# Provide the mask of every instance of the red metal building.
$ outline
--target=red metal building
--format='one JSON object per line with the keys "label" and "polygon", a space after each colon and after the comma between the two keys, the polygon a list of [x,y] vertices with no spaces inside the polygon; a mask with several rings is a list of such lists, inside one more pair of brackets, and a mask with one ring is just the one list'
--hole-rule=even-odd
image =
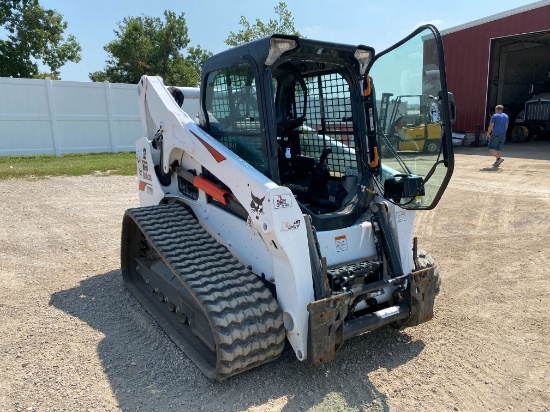
{"label": "red metal building", "polygon": [[491,112],[496,104],[503,104],[510,117],[512,122],[527,100],[535,94],[548,91],[550,86],[550,1],[539,1],[534,3],[446,30],[441,31],[445,53],[448,88],[454,94],[457,107],[457,120],[453,128],[461,131],[472,132],[485,130]]}

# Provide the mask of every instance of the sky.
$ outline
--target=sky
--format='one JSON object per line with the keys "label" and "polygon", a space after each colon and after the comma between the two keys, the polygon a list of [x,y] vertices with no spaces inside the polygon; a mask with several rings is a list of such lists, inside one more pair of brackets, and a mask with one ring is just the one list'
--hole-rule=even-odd
{"label": "sky", "polygon": [[[240,30],[239,21],[242,15],[252,24],[258,19],[264,22],[277,18],[274,8],[280,0],[92,0],[39,0],[43,7],[57,10],[68,24],[65,34],[73,34],[82,47],[80,63],[68,63],[60,69],[62,81],[89,81],[89,73],[104,69],[108,55],[102,47],[116,38],[114,32],[124,17],[145,15],[163,18],[164,9],[174,11],[177,15],[184,12],[191,46],[199,46],[216,54],[230,47],[223,43],[231,31],[236,32]],[[502,0],[491,2],[482,2],[478,0],[440,1],[410,0],[286,0],[287,8],[291,12],[296,30],[306,37],[312,39],[351,44],[363,44],[374,47],[377,52],[384,50],[400,40],[422,24],[430,23],[443,30],[536,2],[517,0]]]}

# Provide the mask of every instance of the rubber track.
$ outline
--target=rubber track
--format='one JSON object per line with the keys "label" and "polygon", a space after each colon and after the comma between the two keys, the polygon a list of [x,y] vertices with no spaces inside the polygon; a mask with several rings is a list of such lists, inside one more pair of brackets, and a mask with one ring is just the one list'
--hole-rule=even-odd
{"label": "rubber track", "polygon": [[[285,334],[281,311],[275,299],[258,277],[248,270],[222,245],[213,238],[181,204],[168,204],[127,210],[125,218],[131,218],[167,265],[192,295],[211,325],[216,345],[216,360],[209,359],[205,353],[213,353],[204,347],[197,348],[197,338],[193,344],[189,339],[188,325],[178,325],[180,330],[175,330],[173,319],[168,324],[162,319],[158,319],[159,311],[152,315],[174,341],[197,365],[209,378],[221,380],[275,359],[281,354],[285,343]],[[165,309],[162,313],[163,317],[175,318],[175,314]],[[151,312],[140,296],[142,292],[134,295]]]}

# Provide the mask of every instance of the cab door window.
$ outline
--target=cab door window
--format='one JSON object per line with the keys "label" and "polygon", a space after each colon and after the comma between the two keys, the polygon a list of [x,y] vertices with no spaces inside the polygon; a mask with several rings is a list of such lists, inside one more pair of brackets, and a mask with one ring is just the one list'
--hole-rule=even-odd
{"label": "cab door window", "polygon": [[369,70],[376,96],[377,132],[378,147],[381,154],[381,188],[400,185],[411,188],[403,191],[403,196],[392,194],[392,199],[405,209],[429,209],[434,207],[439,200],[452,175],[453,157],[448,101],[443,60],[441,39],[436,29],[431,26],[425,26],[396,47],[383,52],[377,56]]}
{"label": "cab door window", "polygon": [[209,73],[207,79],[206,96],[205,101],[208,132],[223,144],[262,173],[267,174],[267,166],[265,145],[261,125],[261,112],[258,101],[256,77],[252,66],[247,63],[243,63]]}

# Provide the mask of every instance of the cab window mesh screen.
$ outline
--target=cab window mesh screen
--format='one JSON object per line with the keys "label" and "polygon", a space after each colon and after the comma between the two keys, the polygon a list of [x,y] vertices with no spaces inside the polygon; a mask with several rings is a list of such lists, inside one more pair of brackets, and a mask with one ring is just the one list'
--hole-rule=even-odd
{"label": "cab window mesh screen", "polygon": [[[308,90],[308,99],[306,109],[306,118],[300,139],[301,148],[308,156],[319,157],[325,147],[330,147],[332,151],[327,160],[333,177],[341,177],[357,172],[357,165],[353,127],[351,103],[348,84],[339,73],[331,73],[322,75],[310,77],[305,80]],[[297,96],[298,111],[303,110],[303,99]]]}
{"label": "cab window mesh screen", "polygon": [[267,163],[264,156],[263,139],[260,126],[260,117],[254,72],[251,66],[247,64],[240,64],[210,73],[207,80],[206,97],[206,106],[209,125],[209,133],[216,138],[223,144],[262,173],[267,174]]}

